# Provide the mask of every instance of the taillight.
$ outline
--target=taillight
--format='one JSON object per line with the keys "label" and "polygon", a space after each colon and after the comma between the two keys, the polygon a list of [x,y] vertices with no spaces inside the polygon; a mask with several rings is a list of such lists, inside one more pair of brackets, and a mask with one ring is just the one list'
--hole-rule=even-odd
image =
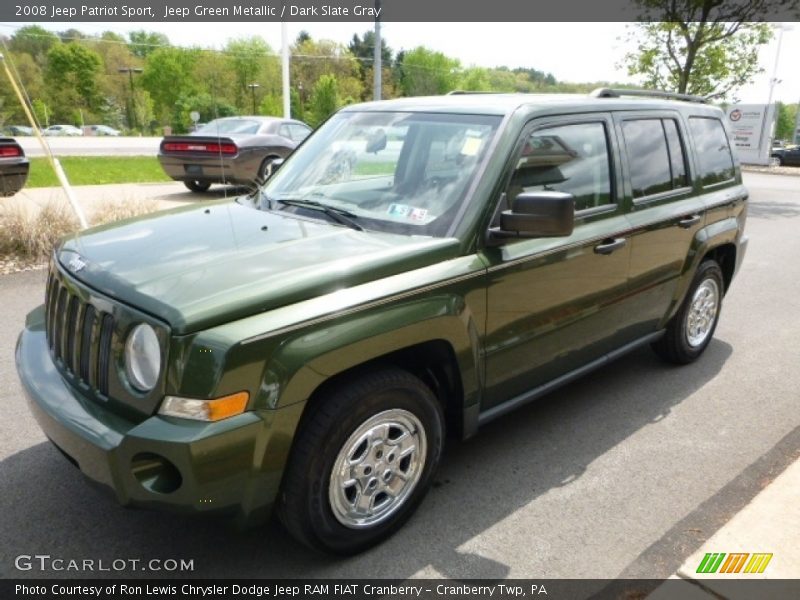
{"label": "taillight", "polygon": [[225,143],[220,144],[214,143],[199,143],[177,142],[165,142],[162,146],[163,150],[167,152],[196,152],[218,154],[229,155],[233,155],[237,153],[238,149],[235,144]]}
{"label": "taillight", "polygon": [[0,157],[15,157],[22,156],[22,151],[20,147],[14,146],[0,146]]}

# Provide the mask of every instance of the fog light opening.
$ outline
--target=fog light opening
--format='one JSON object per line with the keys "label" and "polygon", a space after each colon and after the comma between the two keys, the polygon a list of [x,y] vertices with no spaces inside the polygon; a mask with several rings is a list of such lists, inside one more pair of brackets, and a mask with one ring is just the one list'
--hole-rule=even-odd
{"label": "fog light opening", "polygon": [[167,459],[162,456],[152,453],[139,453],[133,457],[131,464],[132,473],[139,483],[148,491],[161,494],[170,494],[179,489],[182,483],[182,477],[178,469]]}

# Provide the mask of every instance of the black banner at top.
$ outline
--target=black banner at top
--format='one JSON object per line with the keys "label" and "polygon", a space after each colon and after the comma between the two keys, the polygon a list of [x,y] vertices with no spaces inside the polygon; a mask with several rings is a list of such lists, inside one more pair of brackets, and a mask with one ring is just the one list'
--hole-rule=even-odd
{"label": "black banner at top", "polygon": [[[645,11],[641,0],[322,0],[5,0],[0,1],[0,21],[23,22],[240,22],[246,21],[265,22],[350,22],[379,20],[390,22],[555,22],[635,21],[640,19],[666,20],[658,7]],[[733,14],[741,3],[758,7],[747,21],[791,21],[800,19],[797,0],[726,0],[715,9],[719,15]]]}

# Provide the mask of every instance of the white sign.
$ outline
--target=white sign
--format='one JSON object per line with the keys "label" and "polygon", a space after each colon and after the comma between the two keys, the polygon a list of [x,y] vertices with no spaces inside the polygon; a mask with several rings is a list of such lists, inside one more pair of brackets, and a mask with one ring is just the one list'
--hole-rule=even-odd
{"label": "white sign", "polygon": [[728,107],[727,112],[728,124],[732,133],[732,138],[738,155],[741,162],[747,164],[768,165],[769,161],[775,116],[775,105],[738,104]]}
{"label": "white sign", "polygon": [[200,118],[200,113],[196,111],[192,111],[189,116],[194,123],[198,122]]}

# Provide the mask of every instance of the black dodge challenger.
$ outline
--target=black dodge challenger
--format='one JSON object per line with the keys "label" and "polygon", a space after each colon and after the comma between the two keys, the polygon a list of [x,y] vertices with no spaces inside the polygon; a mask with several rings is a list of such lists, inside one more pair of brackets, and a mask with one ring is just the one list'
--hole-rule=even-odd
{"label": "black dodge challenger", "polygon": [[181,181],[191,190],[197,192],[207,191],[212,183],[225,183],[249,185],[258,180],[266,179],[270,175],[273,160],[286,158],[311,131],[310,127],[299,121],[273,117],[243,116],[216,119],[185,136],[166,136],[161,143],[158,157],[166,173],[174,180]]}
{"label": "black dodge challenger", "polygon": [[0,138],[0,196],[11,196],[23,188],[28,178],[29,168],[29,162],[25,155],[21,146],[13,138]]}

